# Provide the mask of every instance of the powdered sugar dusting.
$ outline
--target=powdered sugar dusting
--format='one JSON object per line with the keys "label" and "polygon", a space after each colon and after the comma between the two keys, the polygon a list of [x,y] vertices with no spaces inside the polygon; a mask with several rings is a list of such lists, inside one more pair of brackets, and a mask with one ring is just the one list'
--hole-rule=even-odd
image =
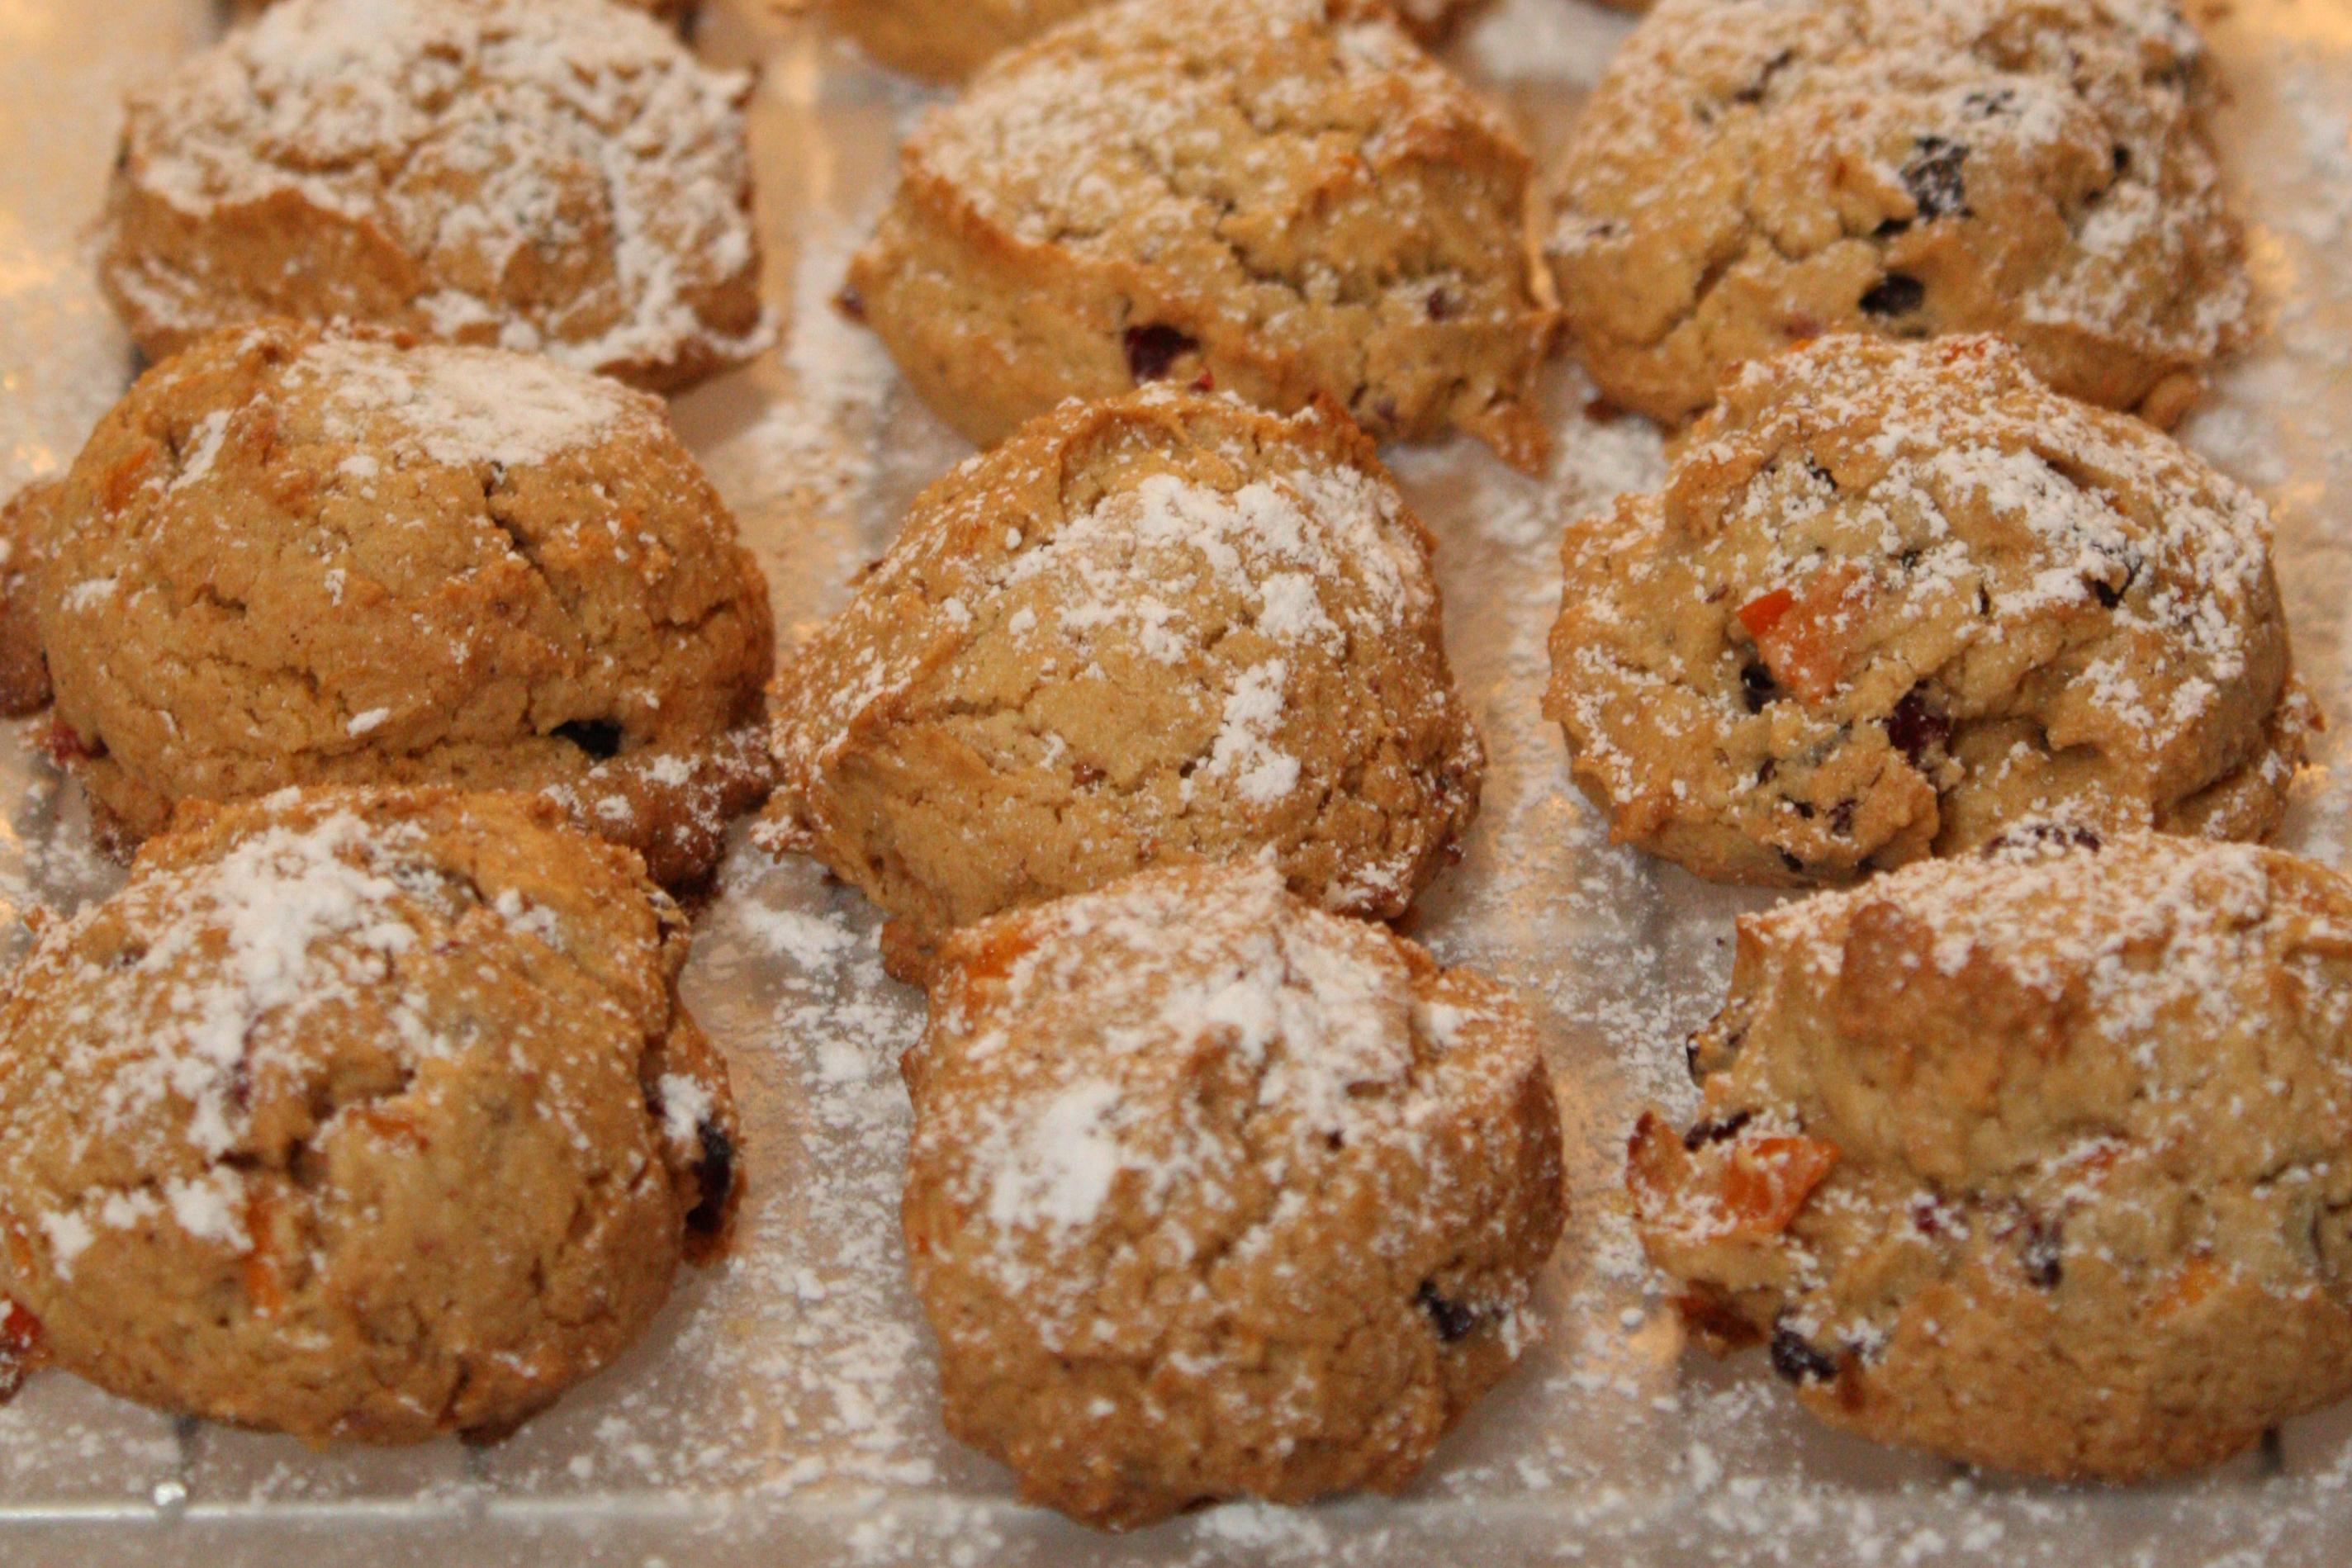
{"label": "powdered sugar dusting", "polygon": [[[2340,1411],[2288,1425],[2274,1456],[2165,1488],[2079,1490],[1988,1480],[1822,1431],[1753,1355],[1720,1364],[1685,1346],[1622,1210],[1622,1141],[1638,1104],[1690,1105],[1679,1041],[1721,999],[1732,917],[1768,896],[1710,886],[1620,846],[1569,783],[1558,731],[1536,717],[1564,524],[1659,477],[1658,435],[1642,421],[1583,416],[1591,389],[1562,370],[1547,392],[1559,456],[1547,483],[1525,481],[1459,445],[1393,454],[1405,493],[1440,536],[1450,655],[1491,749],[1483,812],[1464,862],[1423,895],[1415,931],[1446,956],[1502,973],[1538,1009],[1568,1119],[1577,1199],[1570,1235],[1540,1304],[1550,1333],[1405,1494],[1306,1509],[1225,1506],[1111,1541],[1016,1504],[1007,1478],[940,1429],[929,1340],[906,1287],[896,1215],[908,1114],[892,1063],[921,1022],[917,998],[882,977],[869,909],[806,866],[740,854],[699,928],[688,999],[734,1061],[752,1188],[740,1255],[690,1281],[642,1350],[497,1448],[339,1454],[218,1430],[189,1433],[62,1376],[40,1375],[0,1416],[0,1556],[26,1510],[38,1532],[60,1531],[58,1509],[139,1522],[89,1527],[87,1552],[135,1562],[159,1522],[149,1496],[203,1504],[206,1525],[283,1551],[323,1528],[394,1553],[462,1537],[479,1553],[640,1565],[767,1552],[823,1568],[928,1563],[963,1568],[1034,1568],[1108,1558],[1141,1568],[1379,1568],[1472,1562],[2077,1568],[2091,1557],[2168,1568],[2330,1568],[2341,1560],[2352,1425]],[[2352,200],[2343,130],[2352,59],[2331,10],[2311,0],[2243,0],[2210,30],[2231,101],[2221,128],[2280,327],[2189,428],[2189,443],[2262,491],[2274,516],[2300,668],[2332,710],[2348,711],[2341,655],[2352,454],[2340,388],[2351,330],[2340,263],[2316,245]],[[769,503],[808,466],[791,440],[712,469],[802,618],[836,603],[845,559],[879,556],[898,528],[904,491],[964,454],[908,396],[872,382],[871,462],[903,482],[857,497],[854,526],[809,530],[803,513]],[[708,7],[699,47],[725,57],[769,52],[771,81],[808,106],[810,131],[781,137],[762,186],[815,191],[861,229],[892,128],[919,99],[809,30],[748,42],[740,7]],[[1624,26],[1581,0],[1501,0],[1467,33],[1458,63],[1556,128]],[[0,753],[10,789],[0,891],[13,905],[73,904],[117,876],[37,754],[37,728],[8,727]],[[87,312],[27,316],[0,291],[0,316],[41,370],[26,390],[97,413],[120,391],[120,355],[89,353]],[[0,57],[27,122],[93,141],[74,177],[100,173],[111,137],[86,77],[56,74],[40,42]],[[2348,834],[2341,772],[2302,797],[2287,830],[2295,845],[2336,860]],[[43,469],[79,436],[54,421],[28,438]],[[54,7],[59,27],[114,26],[119,12]],[[45,264],[79,277],[87,263],[65,246]]]}
{"label": "powdered sugar dusting", "polygon": [[327,337],[308,345],[285,377],[289,389],[311,382],[323,390],[330,412],[343,423],[328,433],[336,439],[376,444],[362,430],[388,425],[387,449],[452,465],[538,463],[592,444],[616,423],[658,418],[658,404],[608,380],[534,357],[503,350],[425,344],[406,348],[372,339]]}

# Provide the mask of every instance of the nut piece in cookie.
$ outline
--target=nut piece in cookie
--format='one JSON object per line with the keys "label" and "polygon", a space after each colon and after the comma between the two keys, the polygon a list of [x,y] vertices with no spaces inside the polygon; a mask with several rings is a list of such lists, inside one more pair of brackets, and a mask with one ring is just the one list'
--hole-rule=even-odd
{"label": "nut piece in cookie", "polygon": [[1717,880],[1788,884],[1828,882],[1981,843],[2015,821],[2058,814],[2094,824],[2254,840],[2273,830],[2317,715],[2293,674],[2262,503],[2143,422],[2058,397],[2030,376],[2018,351],[1989,338],[1946,338],[1917,345],[1843,336],[1749,368],[1689,435],[1660,492],[1631,496],[1569,530],[1546,710],[1566,731],[1577,781],[1612,817],[1613,834]]}
{"label": "nut piece in cookie", "polygon": [[511,1427],[631,1345],[663,1303],[680,1257],[708,1257],[722,1245],[737,1178],[709,1156],[739,1144],[725,1067],[675,994],[688,944],[684,918],[630,852],[572,831],[551,805],[514,795],[296,790],[230,807],[193,806],[142,851],[121,893],[48,926],[0,990],[0,1282],[44,1356],[115,1392],[163,1408],[324,1440],[404,1441]]}
{"label": "nut piece in cookie", "polygon": [[742,360],[766,343],[742,106],[750,78],[707,71],[664,26],[595,0],[288,0],[131,99],[104,225],[100,279],[142,349],[161,359],[206,329],[270,316],[369,322],[450,341],[534,350],[654,390],[675,390]]}
{"label": "nut piece in cookie", "polygon": [[1612,401],[1672,423],[1700,410],[1737,366],[1832,330],[1917,338],[1943,332],[1993,332],[2019,343],[2032,370],[2063,393],[2169,423],[2197,394],[2202,366],[2246,336],[2249,294],[2238,227],[2225,207],[2204,121],[2213,89],[2204,45],[2167,0],[1664,0],[1612,61],[1563,154],[1559,208],[1548,246],[1570,330],[1592,376]]}
{"label": "nut piece in cookie", "polygon": [[1503,987],[1464,970],[1441,970],[1416,944],[1299,904],[1265,866],[1218,865],[1150,872],[1109,890],[1005,915],[950,937],[931,975],[931,1023],[904,1064],[916,1114],[903,1215],[915,1287],[938,1338],[948,1428],[1013,1468],[1024,1497],[1107,1528],[1145,1524],[1199,1500],[1245,1496],[1293,1502],[1348,1488],[1402,1489],[1474,1401],[1504,1375],[1534,1333],[1530,1293],[1565,1217],[1559,1114],[1531,1025]]}
{"label": "nut piece in cookie", "polygon": [[1688,1288],[1685,1301],[1706,1338],[1765,1340],[1774,1369],[1833,1425],[1973,1464],[2051,1477],[2131,1479],[2213,1462],[2250,1445],[2270,1426],[2352,1390],[2352,883],[2315,862],[2249,846],[2044,825],[2010,834],[1979,856],[1926,864],[1742,919],[1729,1000],[1693,1042],[1703,1108],[1687,1133],[1646,1115],[1633,1141],[1629,1185],[1650,1259]]}
{"label": "nut piece in cookie", "polygon": [[1158,391],[1055,412],[919,497],[889,554],[859,580],[853,601],[786,660],[773,695],[781,789],[770,810],[770,844],[814,854],[888,911],[918,943],[1000,910],[1102,886],[1150,865],[1269,852],[1300,895],[1339,912],[1394,916],[1438,870],[1475,814],[1485,756],[1444,656],[1429,538],[1353,424],[1328,408],[1286,419],[1224,399]]}
{"label": "nut piece in cookie", "polygon": [[1545,443],[1530,385],[1553,333],[1553,315],[1524,237],[1528,157],[1499,114],[1414,45],[1374,0],[1131,0],[1089,12],[992,63],[960,99],[929,114],[904,146],[898,193],[850,272],[854,293],[913,386],[939,414],[983,446],[1070,397],[1100,398],[1158,381],[1212,387],[1286,413],[1326,395],[1381,439],[1426,440],[1464,429],[1523,467],[1539,464]]}
{"label": "nut piece in cookie", "polygon": [[[1106,0],[823,0],[826,16],[880,62],[892,68],[938,80],[960,80],[999,54],[1085,12],[1099,7]],[[1424,45],[1436,45],[1482,0],[1385,0],[1402,25]]]}
{"label": "nut piece in cookie", "polygon": [[640,850],[663,883],[692,882],[717,862],[727,821],[765,795],[761,687],[772,666],[772,632],[764,583],[723,505],[649,396],[538,357],[272,323],[215,334],[147,373],[100,424],[49,504],[54,517],[34,594],[56,705],[56,747],[121,840],[157,831],[180,799],[233,800],[297,784],[436,783],[551,793],[587,829]]}

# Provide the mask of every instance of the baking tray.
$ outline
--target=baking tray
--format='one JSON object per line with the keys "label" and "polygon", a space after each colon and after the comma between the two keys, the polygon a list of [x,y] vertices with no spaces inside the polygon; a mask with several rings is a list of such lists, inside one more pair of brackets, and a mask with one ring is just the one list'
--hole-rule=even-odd
{"label": "baking tray", "polygon": [[[2352,1404],[2288,1426],[2257,1453],[2189,1481],[2124,1490],[2004,1483],[1825,1430],[1795,1408],[1759,1360],[1689,1356],[1641,1260],[1618,1190],[1624,1133],[1641,1103],[1689,1104],[1678,1042],[1721,994],[1734,915],[1766,902],[1614,847],[1568,783],[1559,739],[1536,715],[1565,521],[1659,472],[1657,436],[1636,419],[1595,420],[1589,387],[1563,365],[1545,391],[1560,452],[1544,481],[1514,476],[1467,442],[1392,455],[1402,483],[1439,538],[1452,656],[1493,751],[1484,809],[1464,862],[1430,892],[1410,926],[1446,957],[1511,979],[1539,1016],[1567,1122],[1575,1214],[1540,1299],[1549,1338],[1446,1444],[1410,1493],[1292,1510],[1234,1504],[1114,1539],[1014,1503],[1005,1472],[948,1440],[938,1420],[931,1345],[904,1281],[896,1209],[907,1116],[894,1060],[919,1026],[918,998],[882,977],[871,910],[804,864],[778,864],[740,841],[700,928],[686,989],[730,1061],[747,1123],[751,1190],[735,1257],[684,1282],[642,1345],[501,1446],[334,1450],[157,1416],[50,1373],[0,1412],[0,1564],[282,1563],[1137,1564],[1532,1563],[2269,1565],[2352,1563]],[[782,627],[823,614],[888,538],[908,497],[965,450],[910,400],[871,338],[828,308],[846,257],[887,193],[896,140],[926,98],[757,0],[716,0],[697,44],[715,62],[760,66],[752,123],[773,298],[788,331],[776,354],[677,403],[676,414],[769,570]],[[2267,329],[2183,433],[2271,502],[2301,669],[2343,720],[2299,789],[2284,841],[2345,864],[2352,716],[2352,0],[2242,0],[2201,14],[2231,93],[2219,129],[2245,213]],[[0,0],[0,491],[61,466],[130,378],[132,355],[91,285],[89,235],[111,156],[121,88],[217,33],[212,0]],[[1538,152],[1550,150],[1629,24],[1584,0],[1500,0],[1452,48],[1457,65],[1512,106]],[[0,901],[69,906],[120,874],[92,851],[79,803],[16,725],[0,727]]]}

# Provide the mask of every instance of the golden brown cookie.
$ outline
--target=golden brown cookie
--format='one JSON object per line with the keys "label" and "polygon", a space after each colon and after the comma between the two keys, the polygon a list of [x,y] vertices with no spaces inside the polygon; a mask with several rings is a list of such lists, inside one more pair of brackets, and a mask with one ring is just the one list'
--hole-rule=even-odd
{"label": "golden brown cookie", "polygon": [[938,1338],[947,1427],[1014,1469],[1024,1496],[1102,1527],[1144,1524],[1199,1500],[1245,1495],[1291,1502],[1352,1487],[1399,1490],[1473,1402],[1501,1377],[1533,1335],[1530,1291],[1565,1216],[1559,1114],[1531,1025],[1504,988],[1467,971],[1442,969],[1414,943],[1301,904],[1265,866],[1172,868],[965,930],[948,940],[932,979],[930,1026],[904,1062],[917,1115],[903,1212],[914,1282]]}
{"label": "golden brown cookie", "polygon": [[765,794],[761,687],[772,669],[772,636],[764,583],[723,505],[648,396],[537,357],[272,324],[216,333],[145,375],[99,426],[53,499],[53,547],[33,594],[56,700],[56,747],[122,838],[156,831],[178,800],[241,798],[299,783],[436,783],[549,792],[588,829],[640,850],[664,883],[692,881],[716,863],[727,821]]}
{"label": "golden brown cookie", "polygon": [[1947,338],[1918,345],[1846,336],[1749,368],[1689,435],[1660,492],[1632,496],[1569,530],[1546,709],[1569,737],[1576,780],[1611,816],[1613,834],[1716,879],[1789,884],[1826,882],[1980,844],[2010,822],[2039,816],[2248,840],[2273,831],[2317,715],[2294,680],[2262,503],[2145,423],[2058,397],[2030,376],[2018,351],[1990,338]]}
{"label": "golden brown cookie", "polygon": [[656,390],[676,389],[746,358],[765,343],[742,109],[749,78],[704,70],[667,29],[595,0],[288,0],[131,99],[105,224],[100,278],[145,352],[160,359],[206,329],[270,316],[366,321],[458,342],[539,351]]}
{"label": "golden brown cookie", "polygon": [[1742,920],[1729,1001],[1692,1042],[1702,1119],[1680,1134],[1649,1115],[1633,1138],[1630,1183],[1649,1256],[1688,1288],[1687,1313],[1709,1338],[1767,1337],[1773,1366],[1826,1421],[1971,1463],[2053,1477],[2131,1479],[2211,1462],[2251,1445],[2268,1426],[2352,1392],[2352,888],[2340,873],[2276,852],[2140,834],[2108,839],[2070,827],[2015,833],[1985,855],[1912,868]]}
{"label": "golden brown cookie", "polygon": [[[1100,5],[1106,0],[824,0],[828,18],[886,66],[939,80],[960,80],[1002,52]],[[1441,42],[1480,0],[1383,0],[1417,40],[1430,47]]]}
{"label": "golden brown cookie", "polygon": [[446,792],[290,791],[232,808],[193,807],[143,850],[124,889],[68,921],[51,921],[0,996],[0,1291],[37,1321],[41,1353],[108,1389],[163,1408],[325,1440],[412,1441],[451,1431],[500,1431],[541,1408],[635,1341],[666,1297],[677,1260],[718,1249],[735,1197],[737,1134],[724,1064],[676,998],[687,925],[631,852],[573,832],[544,801]]}
{"label": "golden brown cookie", "polygon": [[916,390],[939,414],[983,446],[1069,397],[1102,398],[1155,381],[1214,388],[1286,413],[1327,395],[1382,439],[1424,440],[1464,429],[1522,466],[1540,462],[1545,434],[1530,405],[1532,376],[1551,339],[1553,318],[1524,243],[1528,155],[1499,114],[1416,47],[1373,0],[1133,0],[1091,11],[996,61],[959,100],[929,114],[904,146],[898,195],[851,271],[852,294]]}
{"label": "golden brown cookie", "polygon": [[1475,812],[1485,758],[1444,657],[1429,539],[1357,429],[1331,410],[1284,419],[1225,400],[1159,391],[1055,412],[919,497],[890,553],[860,580],[852,601],[789,658],[773,693],[781,789],[770,810],[772,845],[814,854],[897,917],[918,943],[1000,910],[1101,886],[1151,864],[1270,853],[1302,896],[1343,913],[1395,915],[1435,873]]}
{"label": "golden brown cookie", "polygon": [[2020,344],[2032,368],[2062,392],[2169,423],[2198,392],[2201,367],[2245,336],[2249,287],[2203,121],[2213,93],[2202,41],[2165,0],[1664,0],[1613,60],[1563,155],[1560,209],[1549,247],[1567,321],[1589,370],[1609,399],[1666,421],[1703,408],[1736,366],[1833,330],[1915,338],[1943,332],[1996,332]]}

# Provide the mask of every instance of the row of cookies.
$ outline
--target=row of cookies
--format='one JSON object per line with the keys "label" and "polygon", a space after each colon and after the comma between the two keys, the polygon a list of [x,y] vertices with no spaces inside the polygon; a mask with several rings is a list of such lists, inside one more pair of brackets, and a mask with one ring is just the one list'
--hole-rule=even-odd
{"label": "row of cookies", "polygon": [[[1677,444],[1665,486],[1570,528],[1547,709],[1567,734],[1576,779],[1624,839],[1712,878],[1800,887],[1874,879],[1742,920],[1729,998],[1689,1044],[1701,1109],[1683,1128],[1651,1112],[1633,1134],[1627,1182],[1641,1238],[1696,1336],[1717,1350],[1764,1342],[1773,1369],[1829,1422],[1974,1464],[2065,1479],[2135,1479],[2225,1458],[2285,1418],[2352,1392],[2352,1271],[2346,1268],[2342,1153],[2352,1128],[2352,973],[2342,963],[2352,882],[2319,864],[2238,843],[2274,831],[2319,716],[2296,681],[2262,503],[2137,418],[2168,423],[2193,394],[2197,365],[2243,334],[2244,282],[2195,118],[2206,88],[2202,48],[2167,7],[2105,7],[2088,34],[1969,7],[1853,8],[1829,29],[1807,7],[1731,5],[1636,34],[1576,131],[1554,260],[1586,364],[1610,394],[1664,420],[1714,406]],[[1861,311],[1874,337],[1827,336]],[[2008,341],[1933,333],[1995,326]]]}
{"label": "row of cookies", "polygon": [[9,503],[0,630],[7,708],[52,706],[48,747],[83,786],[102,841],[140,852],[124,889],[66,921],[46,916],[0,1003],[0,1292],[8,1299],[0,1385],[47,1361],[163,1408],[325,1438],[394,1441],[505,1430],[626,1349],[659,1309],[678,1262],[719,1252],[742,1182],[725,1064],[677,998],[688,925],[667,891],[706,880],[730,821],[768,793],[762,688],[774,660],[767,588],[720,500],[643,387],[678,387],[764,343],[740,105],[747,82],[703,70],[667,29],[598,0],[417,5],[294,0],[131,98],[108,209],[100,277],[154,365],[101,422],[68,471]]}
{"label": "row of cookies", "polygon": [[2205,47],[2166,0],[1990,1],[1924,8],[1897,0],[1673,0],[1635,30],[1585,107],[1552,172],[1541,179],[1507,118],[1365,0],[1134,0],[1084,12],[996,57],[906,140],[896,195],[852,268],[845,303],[880,334],[912,386],[941,417],[983,445],[1066,397],[1099,397],[1158,380],[1213,386],[1285,411],[1327,396],[1382,440],[1470,432],[1530,470],[1544,459],[1534,377],[1562,327],[1606,399],[1673,423],[1703,410],[1736,366],[1839,330],[1902,340],[1989,331],[2017,344],[2033,372],[2063,393],[2169,423],[2196,396],[2204,365],[2244,338],[2248,295],[2240,231],[2223,202],[2204,120],[2214,91]]}
{"label": "row of cookies", "polygon": [[[907,139],[897,195],[853,266],[844,301],[876,329],[919,394],[982,445],[1060,402],[1165,381],[1216,386],[1286,413],[1327,396],[1383,440],[1470,431],[1522,467],[1543,462],[1534,379],[1563,327],[1606,398],[1670,422],[1703,410],[1734,366],[1839,329],[1901,339],[1989,330],[2017,343],[2033,371],[2063,393],[2170,423],[2195,397],[2204,365],[2245,338],[2248,283],[2204,125],[2213,91],[2209,55],[2168,0],[1990,0],[1925,9],[1895,0],[1674,0],[1638,27],[1601,80],[1544,187],[1507,118],[1418,45],[1377,0],[1129,0],[1124,5],[1018,8],[1036,35],[993,59]],[[681,386],[764,342],[740,108],[746,79],[703,70],[662,28],[587,0],[537,5],[289,0],[133,100],[107,218],[102,278],[144,349],[165,353],[202,329],[270,315],[363,320],[463,342],[532,348],[658,388]],[[851,25],[944,41],[992,13],[859,2]]]}

